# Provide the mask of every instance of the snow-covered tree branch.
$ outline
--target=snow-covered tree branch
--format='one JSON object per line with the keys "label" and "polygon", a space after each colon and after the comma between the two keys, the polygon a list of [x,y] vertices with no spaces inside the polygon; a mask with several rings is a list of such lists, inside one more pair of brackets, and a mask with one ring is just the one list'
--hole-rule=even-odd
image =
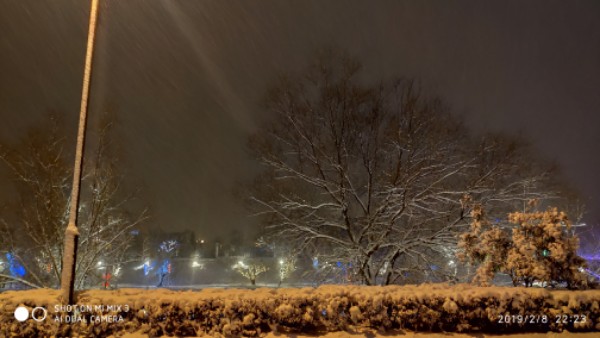
{"label": "snow-covered tree branch", "polygon": [[456,246],[457,237],[470,223],[471,200],[485,205],[490,214],[500,215],[516,209],[530,198],[550,198],[557,195],[547,184],[550,180],[549,172],[532,157],[523,143],[500,135],[486,134],[477,138],[470,136],[465,127],[450,114],[439,99],[427,97],[414,81],[401,80],[369,86],[360,79],[360,64],[342,54],[326,51],[302,76],[287,76],[269,93],[267,107],[273,116],[250,141],[251,148],[264,167],[264,174],[258,177],[251,196],[256,213],[264,217],[266,235],[324,261],[339,262],[366,284],[386,284],[418,279],[448,279],[452,273],[448,266]]}
{"label": "snow-covered tree branch", "polygon": [[[12,211],[4,213],[3,222],[5,231],[11,234],[0,249],[3,255],[9,254],[23,269],[13,277],[44,287],[55,287],[59,284],[62,261],[63,238],[67,220],[67,206],[70,194],[71,164],[72,158],[69,144],[63,136],[63,125],[55,118],[51,118],[49,127],[34,128],[18,143],[1,142],[0,159],[12,175],[17,193],[14,203],[10,205]],[[81,203],[78,228],[79,238],[75,286],[79,288],[96,284],[102,272],[98,272],[98,261],[117,267],[130,241],[130,229],[146,219],[146,211],[132,213],[127,207],[135,195],[123,191],[113,147],[110,140],[111,121],[104,120],[93,138],[84,162]]]}
{"label": "snow-covered tree branch", "polygon": [[236,263],[232,268],[245,278],[249,280],[252,285],[256,285],[256,280],[259,275],[264,273],[268,271],[270,268],[258,259],[245,257]]}

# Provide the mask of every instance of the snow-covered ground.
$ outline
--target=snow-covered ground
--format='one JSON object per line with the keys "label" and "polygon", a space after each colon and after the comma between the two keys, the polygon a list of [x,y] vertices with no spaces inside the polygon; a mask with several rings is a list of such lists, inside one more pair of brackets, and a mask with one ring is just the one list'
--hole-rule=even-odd
{"label": "snow-covered ground", "polygon": [[[566,331],[559,333],[554,332],[544,333],[521,333],[505,335],[489,334],[470,334],[448,333],[428,333],[402,332],[392,332],[380,333],[370,330],[364,330],[360,332],[332,332],[321,335],[317,337],[330,338],[344,338],[348,337],[361,338],[447,338],[503,338],[501,337],[510,338],[599,338],[598,332],[574,333]],[[263,338],[313,338],[317,336],[310,336],[295,334],[283,334],[269,333]],[[126,334],[121,338],[146,338],[149,336],[140,332]]]}
{"label": "snow-covered ground", "polygon": [[[591,332],[585,333],[574,333],[568,332],[556,333],[552,332],[548,333],[532,333],[503,335],[485,334],[469,334],[447,333],[417,333],[413,332],[393,333],[384,333],[380,334],[376,332],[369,331],[360,333],[338,332],[329,333],[319,336],[325,338],[365,337],[406,338],[475,338],[499,338],[503,337],[510,338],[550,338],[554,337],[561,338],[598,338],[598,333]],[[314,336],[294,335],[274,334],[270,333],[264,338],[314,338]]]}

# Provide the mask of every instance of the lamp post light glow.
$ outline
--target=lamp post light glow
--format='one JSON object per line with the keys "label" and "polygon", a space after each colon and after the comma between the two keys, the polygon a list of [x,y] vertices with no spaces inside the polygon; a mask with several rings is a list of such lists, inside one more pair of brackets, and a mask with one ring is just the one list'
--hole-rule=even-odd
{"label": "lamp post light glow", "polygon": [[98,4],[99,0],[91,0],[91,4],[86,54],[85,59],[83,83],[79,118],[79,122],[73,177],[72,190],[70,200],[68,225],[65,232],[61,280],[61,297],[63,302],[70,304],[74,304],[74,293],[75,271],[77,247],[78,238],[77,217],[79,206],[82,164],[88,107],[88,101],[90,86],[90,82],[92,67],[92,61],[98,12]]}

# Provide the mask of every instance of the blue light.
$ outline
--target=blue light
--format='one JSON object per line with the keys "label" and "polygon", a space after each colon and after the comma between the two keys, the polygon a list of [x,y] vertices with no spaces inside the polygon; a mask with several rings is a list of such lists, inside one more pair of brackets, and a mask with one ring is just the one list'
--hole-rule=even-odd
{"label": "blue light", "polygon": [[591,261],[600,261],[600,254],[597,254],[593,255],[579,255],[586,260]]}
{"label": "blue light", "polygon": [[144,275],[147,276],[149,275],[150,270],[152,270],[153,269],[155,264],[150,262],[145,262],[143,266]]}
{"label": "blue light", "polygon": [[168,274],[169,272],[169,267],[170,263],[169,259],[165,259],[162,264],[159,272],[163,274]]}
{"label": "blue light", "polygon": [[160,244],[160,250],[161,250],[168,253],[174,250],[180,246],[179,242],[175,240],[168,240],[170,241],[165,241]]}
{"label": "blue light", "polygon": [[10,273],[12,276],[21,278],[22,277],[26,274],[26,270],[25,269],[11,253],[6,253],[6,257],[9,264],[9,269]]}
{"label": "blue light", "polygon": [[599,280],[600,280],[600,274],[598,274],[589,269],[585,269],[586,272],[594,277]]}

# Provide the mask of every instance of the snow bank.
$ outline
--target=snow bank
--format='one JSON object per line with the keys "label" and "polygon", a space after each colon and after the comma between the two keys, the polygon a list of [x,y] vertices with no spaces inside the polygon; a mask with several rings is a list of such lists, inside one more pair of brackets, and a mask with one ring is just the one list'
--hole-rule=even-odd
{"label": "snow bank", "polygon": [[[97,290],[82,291],[78,295],[78,304],[83,310],[75,313],[81,319],[73,324],[61,323],[55,318],[64,318],[68,313],[55,312],[59,291],[53,290],[9,291],[0,294],[0,336],[36,337],[45,335],[68,336],[79,335],[90,337],[120,336],[126,333],[141,332],[150,336],[174,335],[181,336],[221,335],[230,336],[263,336],[269,333],[301,332],[314,334],[364,328],[382,331],[406,330],[433,332],[539,332],[568,330],[573,332],[600,331],[600,290],[576,291],[552,291],[534,288],[478,287],[467,285],[450,286],[439,284],[428,284],[416,286],[396,286],[378,287],[356,286],[322,286],[318,288],[284,289],[263,288],[252,290],[228,289],[206,289],[199,291],[187,291],[124,289],[111,291]],[[18,306],[26,306],[30,310],[39,306],[48,309],[48,318],[39,323],[30,319],[21,323],[14,320],[13,311]],[[91,318],[117,318],[122,320],[110,322],[95,320]]]}

